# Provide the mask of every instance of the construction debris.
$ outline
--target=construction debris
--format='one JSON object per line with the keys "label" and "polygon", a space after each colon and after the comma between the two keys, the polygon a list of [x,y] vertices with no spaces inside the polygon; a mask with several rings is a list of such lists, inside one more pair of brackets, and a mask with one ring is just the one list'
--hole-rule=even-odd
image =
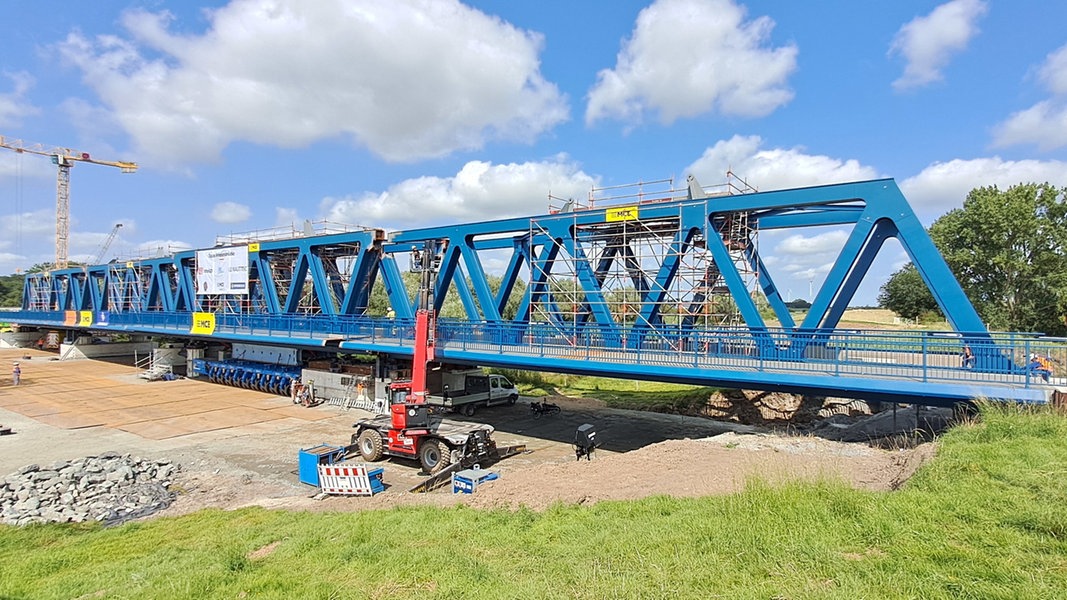
{"label": "construction debris", "polygon": [[93,520],[109,525],[117,524],[152,514],[169,506],[175,497],[168,488],[180,467],[167,460],[149,460],[130,455],[108,452],[98,456],[82,458],[68,462],[57,462],[45,468],[35,464],[28,465],[0,480],[0,522],[18,526],[39,523],[83,522]]}

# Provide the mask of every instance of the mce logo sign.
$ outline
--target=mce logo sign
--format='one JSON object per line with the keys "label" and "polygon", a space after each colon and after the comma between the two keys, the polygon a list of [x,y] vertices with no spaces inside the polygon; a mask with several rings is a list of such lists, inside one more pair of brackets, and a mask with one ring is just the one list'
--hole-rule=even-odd
{"label": "mce logo sign", "polygon": [[638,219],[638,206],[627,206],[625,207],[608,208],[605,213],[605,220],[608,222],[612,222],[634,220]]}

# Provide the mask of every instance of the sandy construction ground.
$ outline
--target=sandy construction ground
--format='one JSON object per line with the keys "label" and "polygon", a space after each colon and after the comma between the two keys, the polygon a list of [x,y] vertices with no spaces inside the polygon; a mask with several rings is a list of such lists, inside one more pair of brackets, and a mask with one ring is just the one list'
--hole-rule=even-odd
{"label": "sandy construction ground", "polygon": [[[386,491],[371,497],[321,497],[317,488],[298,482],[298,458],[301,447],[348,444],[353,422],[370,414],[326,405],[313,408],[294,406],[287,398],[195,380],[145,382],[132,367],[101,361],[55,361],[53,354],[32,350],[0,350],[0,424],[15,432],[0,437],[0,476],[32,463],[45,465],[111,450],[179,462],[183,470],[175,484],[176,502],[162,514],[181,514],[207,507],[229,509],[253,505],[287,509],[345,511],[421,504],[448,505],[462,502],[481,507],[546,507],[555,502],[584,503],[661,494],[689,497],[731,493],[754,479],[773,483],[797,479],[836,478],[863,489],[891,490],[907,479],[935,451],[929,443],[907,450],[879,450],[862,443],[843,443],[812,435],[778,435],[756,427],[702,418],[609,409],[594,401],[555,398],[563,413],[533,420],[525,398],[515,405],[482,410],[469,420],[493,424],[497,445],[525,444],[528,451],[487,467],[501,476],[470,495],[452,494],[449,486],[430,493],[412,494],[407,491],[424,479],[415,463],[394,459],[382,462]],[[591,461],[576,461],[571,443],[578,425],[593,424],[602,443]],[[10,363],[19,360],[23,376],[20,386],[11,386]],[[906,430],[908,412],[892,423]],[[850,426],[847,422],[831,429],[839,434]]]}

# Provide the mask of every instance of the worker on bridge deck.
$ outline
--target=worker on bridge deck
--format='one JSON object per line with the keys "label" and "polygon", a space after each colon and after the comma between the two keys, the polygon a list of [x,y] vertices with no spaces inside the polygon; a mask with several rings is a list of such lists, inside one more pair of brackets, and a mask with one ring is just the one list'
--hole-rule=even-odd
{"label": "worker on bridge deck", "polygon": [[967,369],[973,368],[975,365],[975,357],[972,351],[968,345],[964,345],[961,354],[961,363],[962,368]]}
{"label": "worker on bridge deck", "polygon": [[1027,368],[1029,372],[1041,376],[1044,382],[1049,382],[1053,372],[1052,362],[1046,357],[1034,353],[1030,353],[1030,361]]}

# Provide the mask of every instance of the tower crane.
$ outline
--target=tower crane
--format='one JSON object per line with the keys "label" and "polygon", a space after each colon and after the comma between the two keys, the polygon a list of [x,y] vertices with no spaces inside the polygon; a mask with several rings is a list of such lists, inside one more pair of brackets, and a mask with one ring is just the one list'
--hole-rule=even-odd
{"label": "tower crane", "polygon": [[69,192],[70,170],[75,163],[79,162],[116,167],[123,173],[134,173],[139,166],[133,162],[101,160],[92,158],[90,154],[62,147],[50,147],[42,144],[30,143],[0,135],[0,147],[12,150],[18,153],[26,153],[50,157],[57,168],[56,219],[56,234],[55,267],[59,269],[68,267],[69,229],[70,212],[69,207]]}

